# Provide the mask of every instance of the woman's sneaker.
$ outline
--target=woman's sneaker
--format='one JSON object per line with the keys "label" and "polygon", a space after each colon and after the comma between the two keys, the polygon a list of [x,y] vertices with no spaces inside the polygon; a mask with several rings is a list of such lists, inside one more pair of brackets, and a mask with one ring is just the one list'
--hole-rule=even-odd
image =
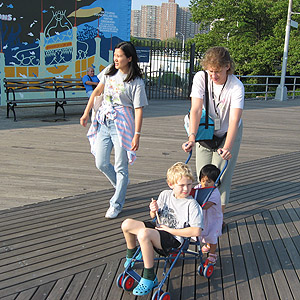
{"label": "woman's sneaker", "polygon": [[112,219],[116,218],[119,214],[122,211],[115,208],[111,207],[107,210],[107,211],[105,215],[105,218]]}

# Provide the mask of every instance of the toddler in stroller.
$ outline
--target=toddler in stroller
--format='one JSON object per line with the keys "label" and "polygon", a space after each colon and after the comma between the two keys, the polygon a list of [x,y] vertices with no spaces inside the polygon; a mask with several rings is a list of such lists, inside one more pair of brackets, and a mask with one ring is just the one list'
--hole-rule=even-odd
{"label": "toddler in stroller", "polygon": [[[219,183],[220,170],[216,166],[212,164],[208,164],[203,167],[200,172],[199,179],[200,184],[199,184],[193,188],[191,193],[193,197],[197,199],[203,210],[203,230],[201,234],[200,241],[206,244],[201,248],[203,253],[208,253],[208,257],[204,265],[205,266],[209,263],[215,265],[217,258],[216,250],[218,237],[222,235],[222,230],[223,216],[221,204],[221,199],[220,194],[218,188],[216,188]],[[208,195],[203,195],[206,193]]]}

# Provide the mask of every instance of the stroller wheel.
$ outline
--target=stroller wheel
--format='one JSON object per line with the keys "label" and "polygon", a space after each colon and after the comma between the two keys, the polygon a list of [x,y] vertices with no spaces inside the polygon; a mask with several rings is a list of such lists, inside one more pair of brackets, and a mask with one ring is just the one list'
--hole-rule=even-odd
{"label": "stroller wheel", "polygon": [[161,290],[156,290],[153,295],[152,298],[152,300],[160,300],[160,296],[163,296],[161,295],[166,294]]}
{"label": "stroller wheel", "polygon": [[118,287],[121,288],[122,288],[123,277],[123,273],[119,274],[119,275],[117,279],[117,283],[116,281]]}
{"label": "stroller wheel", "polygon": [[204,277],[206,277],[208,279],[212,276],[214,268],[213,264],[208,264],[205,268],[203,273]]}
{"label": "stroller wheel", "polygon": [[131,291],[133,290],[134,282],[135,282],[134,278],[133,278],[130,276],[126,276],[123,281],[122,284],[122,288],[127,291]]}
{"label": "stroller wheel", "polygon": [[199,275],[203,276],[203,265],[199,264],[201,265],[199,265],[197,270]]}
{"label": "stroller wheel", "polygon": [[159,300],[170,300],[171,298],[170,294],[167,292],[163,293],[159,298]]}

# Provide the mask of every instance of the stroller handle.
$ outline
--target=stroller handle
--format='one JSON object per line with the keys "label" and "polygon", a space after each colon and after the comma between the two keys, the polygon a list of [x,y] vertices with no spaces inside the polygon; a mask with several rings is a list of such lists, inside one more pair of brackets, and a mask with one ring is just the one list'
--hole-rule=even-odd
{"label": "stroller handle", "polygon": [[218,177],[215,182],[216,183],[218,183],[221,177],[225,171],[228,165],[228,160],[225,160],[225,164]]}
{"label": "stroller handle", "polygon": [[[225,160],[225,164],[218,177],[216,180],[216,183],[219,182],[219,181],[221,177],[225,171],[228,165],[228,160]],[[192,154],[192,149],[189,153],[188,157],[185,163],[185,164],[189,164],[188,163],[191,158]],[[222,153],[223,152],[219,153],[222,154]]]}
{"label": "stroller handle", "polygon": [[188,163],[191,158],[192,154],[192,149],[189,153],[187,160],[186,159],[185,164],[189,164]]}

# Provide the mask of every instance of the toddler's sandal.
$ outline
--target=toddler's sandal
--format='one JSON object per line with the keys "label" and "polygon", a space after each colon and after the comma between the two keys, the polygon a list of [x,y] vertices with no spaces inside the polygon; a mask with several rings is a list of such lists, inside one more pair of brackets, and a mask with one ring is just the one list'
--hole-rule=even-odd
{"label": "toddler's sandal", "polygon": [[149,294],[152,290],[154,288],[158,285],[158,281],[156,276],[155,279],[153,281],[148,279],[142,278],[141,279],[138,284],[133,291],[133,294],[139,296],[141,296]]}
{"label": "toddler's sandal", "polygon": [[201,249],[202,253],[209,253],[210,249],[211,248],[206,245],[204,245]]}
{"label": "toddler's sandal", "polygon": [[208,265],[209,263],[213,265],[215,265],[217,261],[217,254],[211,254],[211,252],[205,262],[205,265]]}

